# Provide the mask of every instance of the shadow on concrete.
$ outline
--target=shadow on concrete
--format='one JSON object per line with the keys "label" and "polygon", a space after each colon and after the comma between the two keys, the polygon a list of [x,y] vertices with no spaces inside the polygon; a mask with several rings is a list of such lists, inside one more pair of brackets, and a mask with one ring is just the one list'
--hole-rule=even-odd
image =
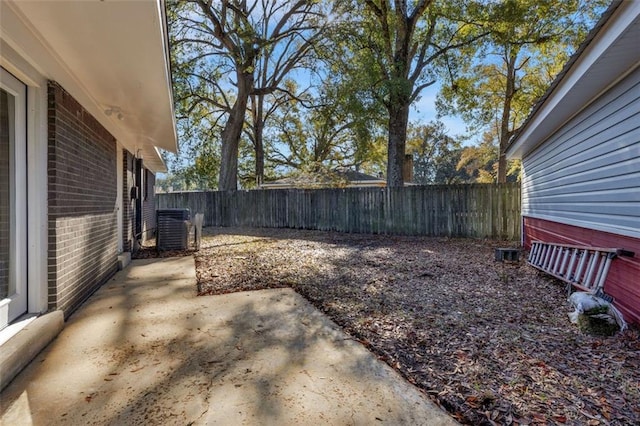
{"label": "shadow on concrete", "polygon": [[3,424],[370,424],[452,424],[451,419],[393,371],[342,332],[339,328],[292,290],[284,289],[247,292],[196,298],[193,258],[135,260],[131,267],[119,273],[88,300],[70,319],[60,336],[29,365],[1,395],[0,410]]}

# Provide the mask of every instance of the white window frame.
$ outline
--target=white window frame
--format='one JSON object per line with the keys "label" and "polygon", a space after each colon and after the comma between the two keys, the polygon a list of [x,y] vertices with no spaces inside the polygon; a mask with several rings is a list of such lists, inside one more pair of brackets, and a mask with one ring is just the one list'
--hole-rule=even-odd
{"label": "white window frame", "polygon": [[48,286],[47,263],[48,254],[47,169],[47,79],[9,45],[5,41],[0,39],[0,65],[13,75],[27,86],[26,141],[26,169],[28,173],[27,186],[27,209],[26,213],[27,233],[26,245],[29,255],[26,260],[28,293],[27,308],[28,313],[38,314],[46,312],[48,308]]}
{"label": "white window frame", "polygon": [[9,296],[0,302],[0,329],[5,327],[12,321],[27,312],[27,297],[28,293],[27,278],[27,254],[26,245],[27,225],[26,220],[27,208],[26,197],[27,199],[26,145],[27,86],[6,70],[0,67],[0,87],[9,94],[13,100],[9,105],[10,116],[13,133],[10,137],[13,141],[10,147],[9,171],[11,205],[10,218]]}

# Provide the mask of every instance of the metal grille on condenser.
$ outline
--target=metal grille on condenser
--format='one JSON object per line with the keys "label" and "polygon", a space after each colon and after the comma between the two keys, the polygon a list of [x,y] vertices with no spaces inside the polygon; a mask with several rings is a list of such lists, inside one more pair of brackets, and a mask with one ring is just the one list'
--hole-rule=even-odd
{"label": "metal grille on condenser", "polygon": [[188,248],[189,223],[190,219],[190,209],[160,209],[156,211],[157,227],[157,250],[184,250]]}

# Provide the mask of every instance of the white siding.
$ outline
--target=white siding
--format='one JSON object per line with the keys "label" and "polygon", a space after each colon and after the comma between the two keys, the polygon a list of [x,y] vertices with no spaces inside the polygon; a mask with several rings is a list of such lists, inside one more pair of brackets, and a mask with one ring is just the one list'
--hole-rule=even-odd
{"label": "white siding", "polygon": [[522,207],[523,215],[640,238],[640,68],[636,70],[561,128],[538,148],[523,158]]}

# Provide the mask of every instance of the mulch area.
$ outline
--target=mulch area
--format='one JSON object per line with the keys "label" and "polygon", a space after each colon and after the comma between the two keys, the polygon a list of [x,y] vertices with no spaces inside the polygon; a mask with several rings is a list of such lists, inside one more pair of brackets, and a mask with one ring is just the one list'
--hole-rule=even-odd
{"label": "mulch area", "polygon": [[203,295],[269,288],[292,287],[359,341],[421,389],[460,422],[470,424],[531,425],[535,424],[620,425],[640,424],[640,331],[636,326],[612,337],[591,336],[580,332],[568,319],[569,307],[565,285],[540,273],[524,263],[502,263],[494,261],[494,249],[510,244],[497,241],[351,234],[299,230],[206,228],[201,250],[195,254],[199,292]]}

